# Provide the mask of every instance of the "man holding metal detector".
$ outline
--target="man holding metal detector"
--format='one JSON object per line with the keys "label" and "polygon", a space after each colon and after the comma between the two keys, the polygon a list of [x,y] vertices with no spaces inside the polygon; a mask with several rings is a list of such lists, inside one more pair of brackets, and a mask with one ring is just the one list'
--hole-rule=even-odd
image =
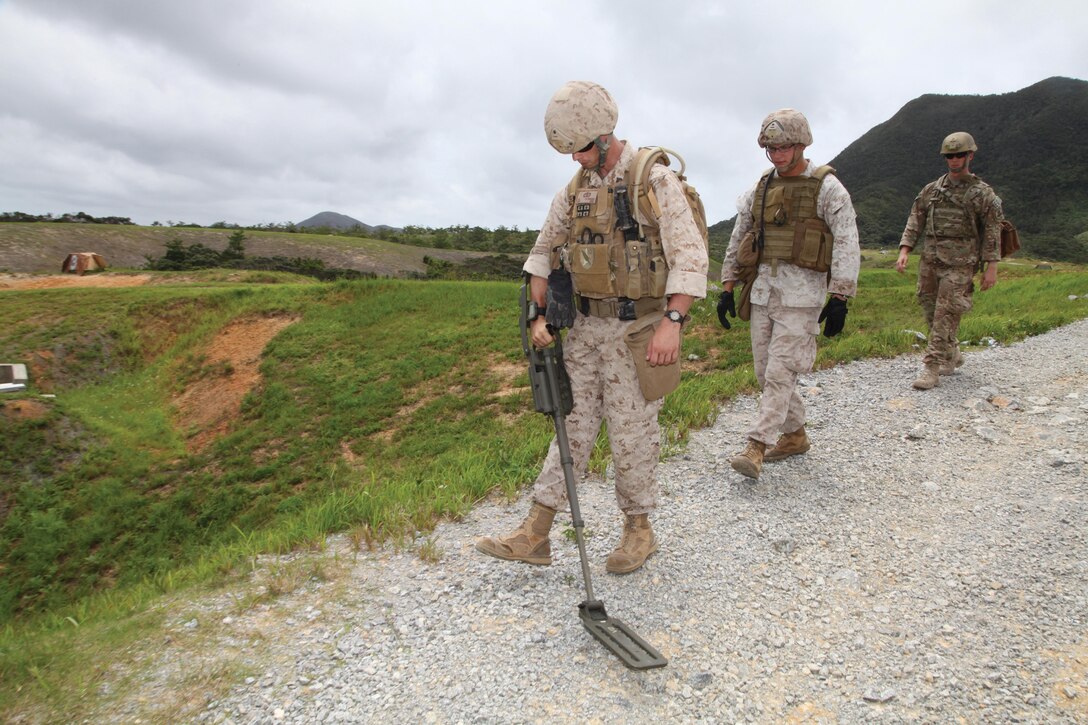
{"label": "man holding metal detector", "polygon": [[[524,267],[528,290],[524,314],[529,341],[535,350],[561,344],[573,405],[564,422],[570,450],[564,452],[558,429],[532,491],[532,506],[522,525],[507,535],[480,538],[475,548],[492,557],[538,565],[552,564],[549,535],[556,512],[568,504],[564,456],[579,474],[585,472],[603,420],[606,424],[615,471],[615,492],[625,522],[620,541],[605,563],[608,573],[625,574],[637,570],[659,546],[648,517],[657,505],[658,491],[655,475],[660,449],[658,417],[664,395],[678,384],[681,332],[694,299],[705,297],[708,260],[705,242],[696,223],[680,178],[662,163],[652,163],[646,186],[632,175],[639,150],[614,135],[619,110],[607,90],[593,82],[575,81],[566,84],[552,97],[545,114],[545,132],[553,149],[571,156],[581,167],[572,181],[555,195],[545,222]],[[564,344],[559,339],[559,328],[571,327]]]}

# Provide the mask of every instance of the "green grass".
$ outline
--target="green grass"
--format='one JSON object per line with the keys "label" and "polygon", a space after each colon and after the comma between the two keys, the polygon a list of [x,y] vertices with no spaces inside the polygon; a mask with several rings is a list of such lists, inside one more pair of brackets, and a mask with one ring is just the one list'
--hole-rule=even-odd
{"label": "green grass", "polygon": [[[516,284],[371,280],[330,284],[296,283],[285,278],[237,280],[210,272],[195,283],[111,289],[61,289],[0,293],[0,345],[6,361],[36,360],[41,372],[31,385],[49,385],[56,398],[41,398],[42,387],[3,399],[41,402],[46,416],[34,420],[0,419],[0,719],[35,705],[65,713],[93,694],[95,667],[106,667],[120,649],[162,625],[149,609],[162,595],[235,580],[262,553],[323,546],[327,534],[344,531],[361,547],[419,541],[424,560],[440,561],[441,549],[426,535],[442,518],[458,518],[491,492],[512,498],[534,479],[552,434],[549,419],[533,412],[517,331]],[[746,323],[724,332],[715,319],[716,294],[696,306],[685,342],[683,384],[668,398],[661,414],[666,454],[680,450],[690,430],[710,424],[724,400],[756,389]],[[200,452],[190,452],[190,431],[178,426],[173,398],[186,384],[225,372],[210,365],[200,352],[231,321],[274,314],[298,318],[266,346],[260,364],[262,383],[250,392],[226,433]],[[975,307],[961,326],[961,339],[1009,343],[1088,315],[1088,301],[1067,296],[1088,294],[1088,277],[1082,268],[1062,264],[1052,271],[1003,264],[997,289],[975,295]],[[925,330],[914,296],[915,272],[900,276],[891,267],[895,257],[870,254],[842,336],[819,340],[818,365],[911,352],[917,340],[903,330]],[[598,470],[608,462],[603,439],[592,460]]]}

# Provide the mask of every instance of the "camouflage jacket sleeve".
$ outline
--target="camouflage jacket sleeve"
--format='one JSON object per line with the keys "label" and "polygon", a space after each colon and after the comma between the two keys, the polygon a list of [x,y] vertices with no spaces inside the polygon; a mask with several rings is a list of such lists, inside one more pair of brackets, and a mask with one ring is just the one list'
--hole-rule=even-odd
{"label": "camouflage jacket sleeve", "polygon": [[926,200],[928,197],[928,193],[934,182],[932,182],[924,187],[915,198],[908,216],[907,222],[898,245],[912,250],[924,237],[924,228],[926,221]]}
{"label": "camouflage jacket sleeve", "polygon": [[723,262],[720,279],[723,284],[730,281],[735,281],[739,279],[736,260],[739,241],[752,228],[754,221],[751,211],[756,189],[756,184],[737,199],[737,216]]}
{"label": "camouflage jacket sleeve", "polygon": [[551,253],[554,248],[565,243],[570,233],[570,200],[565,186],[554,197],[544,223],[526,261],[523,266],[523,270],[535,276],[546,278],[551,274]]}
{"label": "camouflage jacket sleeve", "polygon": [[977,196],[978,202],[977,216],[980,221],[981,238],[980,261],[985,262],[995,262],[1000,260],[1000,225],[1004,218],[1001,198],[987,185],[986,192]]}
{"label": "camouflage jacket sleeve", "polygon": [[[679,179],[663,165],[655,164],[651,169],[649,180],[661,208],[661,216],[657,221],[664,251],[669,268],[665,295],[682,294],[698,298],[706,297],[708,262],[706,245],[696,223]],[[640,218],[640,224],[648,221]],[[641,217],[641,209],[637,212]]]}
{"label": "camouflage jacket sleeve", "polygon": [[823,182],[818,203],[818,213],[831,229],[834,241],[828,293],[854,297],[857,292],[857,282],[860,266],[860,246],[855,211],[848,192],[835,175],[828,175]]}

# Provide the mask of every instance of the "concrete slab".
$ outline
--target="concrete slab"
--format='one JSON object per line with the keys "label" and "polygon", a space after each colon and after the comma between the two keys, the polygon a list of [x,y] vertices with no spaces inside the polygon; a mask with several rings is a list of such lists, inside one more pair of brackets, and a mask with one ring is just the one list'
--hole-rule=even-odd
{"label": "concrete slab", "polygon": [[27,370],[25,364],[6,364],[0,363],[0,393],[5,392],[14,392],[24,390],[28,381]]}

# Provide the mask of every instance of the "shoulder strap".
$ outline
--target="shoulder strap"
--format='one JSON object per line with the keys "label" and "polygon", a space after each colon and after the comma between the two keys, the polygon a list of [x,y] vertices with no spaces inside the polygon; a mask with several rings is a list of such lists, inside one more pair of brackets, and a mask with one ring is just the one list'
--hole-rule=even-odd
{"label": "shoulder strap", "polygon": [[676,158],[680,165],[677,175],[682,182],[686,180],[685,174],[686,166],[684,160],[676,151],[658,145],[639,149],[625,176],[632,198],[636,200],[644,216],[648,219],[658,220],[661,215],[661,209],[652,186],[649,181],[650,171],[655,163],[659,163],[665,166],[670,166],[670,155]]}
{"label": "shoulder strap", "polygon": [[660,206],[649,180],[650,169],[654,163],[669,164],[669,158],[660,147],[641,147],[627,170],[626,180],[632,199],[636,201],[645,218],[655,220],[660,218],[661,214]]}
{"label": "shoulder strap", "polygon": [[813,203],[815,203],[819,197],[824,179],[829,175],[835,175],[836,173],[835,169],[829,165],[824,164],[813,171],[812,178],[817,179],[817,184],[815,190]]}
{"label": "shoulder strap", "polygon": [[761,199],[761,206],[759,216],[759,233],[754,241],[759,253],[757,264],[761,261],[765,243],[764,235],[765,229],[764,215],[769,186],[776,169],[772,167],[761,176],[760,182],[763,183],[763,191]]}
{"label": "shoulder strap", "polygon": [[583,172],[580,168],[574,175],[568,184],[568,199],[572,200],[576,194],[577,190],[580,186]]}

